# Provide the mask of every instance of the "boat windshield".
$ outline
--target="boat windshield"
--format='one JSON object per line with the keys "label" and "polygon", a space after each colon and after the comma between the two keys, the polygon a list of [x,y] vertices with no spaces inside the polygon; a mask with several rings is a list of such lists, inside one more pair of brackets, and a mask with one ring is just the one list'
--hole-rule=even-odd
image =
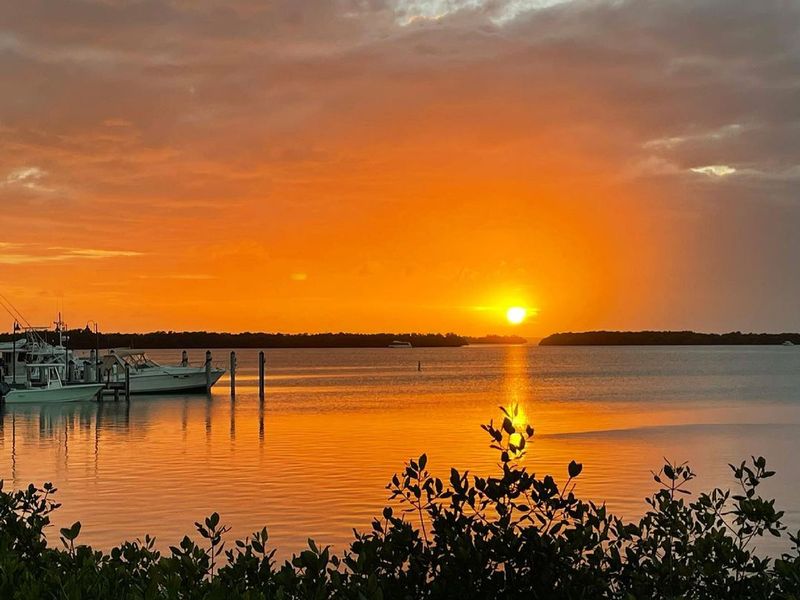
{"label": "boat windshield", "polygon": [[143,353],[139,353],[135,354],[131,354],[120,357],[124,362],[133,368],[139,370],[158,367],[159,365],[151,360]]}

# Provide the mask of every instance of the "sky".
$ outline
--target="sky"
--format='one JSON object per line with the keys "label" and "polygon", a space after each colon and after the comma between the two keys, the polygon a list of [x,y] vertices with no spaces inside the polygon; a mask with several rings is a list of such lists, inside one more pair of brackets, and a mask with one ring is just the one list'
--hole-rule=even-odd
{"label": "sky", "polygon": [[[0,3],[0,290],[33,324],[47,324],[62,310],[69,325],[81,327],[91,319],[107,331],[194,330],[239,331],[453,331],[465,334],[514,333],[531,336],[594,329],[692,329],[704,331],[797,331],[800,319],[800,2],[788,0],[279,0],[142,0],[31,0]],[[526,307],[528,318],[514,327],[504,317],[507,306]]]}

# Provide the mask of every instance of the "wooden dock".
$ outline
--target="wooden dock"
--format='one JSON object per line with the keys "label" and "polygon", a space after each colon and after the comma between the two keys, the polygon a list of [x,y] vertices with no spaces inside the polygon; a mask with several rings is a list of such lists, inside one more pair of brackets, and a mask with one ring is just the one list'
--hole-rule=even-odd
{"label": "wooden dock", "polygon": [[[100,373],[98,371],[98,383],[102,383],[103,386],[97,395],[97,400],[101,401],[110,396],[115,401],[122,399],[126,401],[130,401],[131,392],[130,391],[130,367],[125,367],[125,378],[121,381],[111,379],[111,371],[107,370],[104,382],[100,377]],[[74,382],[78,384],[83,382]]]}

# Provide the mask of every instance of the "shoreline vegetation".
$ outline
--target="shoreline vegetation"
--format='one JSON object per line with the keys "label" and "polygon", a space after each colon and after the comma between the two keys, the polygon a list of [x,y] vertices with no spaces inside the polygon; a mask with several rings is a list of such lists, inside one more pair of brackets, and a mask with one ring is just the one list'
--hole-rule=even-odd
{"label": "shoreline vegetation", "polygon": [[106,552],[80,544],[81,522],[52,532],[50,516],[58,508],[56,490],[51,484],[6,491],[0,486],[0,597],[21,600],[45,598],[116,599],[327,599],[358,600],[526,598],[667,599],[795,599],[800,597],[800,533],[787,535],[793,547],[778,557],[762,557],[753,547],[760,536],[783,537],[787,532],[773,500],[761,496],[759,485],[773,475],[762,456],[731,466],[734,491],[718,489],[695,495],[689,487],[695,476],[688,465],[667,462],[653,477],[657,489],[646,501],[648,508],[639,521],[623,521],[598,504],[580,499],[575,492],[583,466],[572,460],[562,476],[535,477],[524,465],[523,456],[533,441],[534,429],[521,421],[517,408],[502,409],[501,422],[482,425],[498,458],[496,472],[487,478],[451,468],[445,481],[429,472],[427,454],[409,460],[387,486],[390,503],[365,532],[355,532],[349,547],[338,553],[309,539],[308,548],[280,563],[269,545],[267,528],[233,541],[218,512],[195,524],[197,542],[187,536],[162,554],[152,537],[124,543]]}
{"label": "shoreline vegetation", "polygon": [[795,345],[800,345],[800,333],[743,333],[739,331],[721,334],[711,333],[701,333],[690,331],[590,331],[588,332],[569,332],[552,334],[540,340],[539,345],[544,346],[621,346],[630,345],[634,346],[651,345],[781,345],[788,341]]}
{"label": "shoreline vegetation", "polygon": [[[94,348],[99,339],[100,348],[111,348],[126,347],[147,349],[202,348],[385,348],[395,340],[409,342],[415,347],[457,347],[469,345],[527,344],[528,340],[519,336],[488,335],[481,337],[462,336],[454,334],[409,333],[401,334],[386,333],[366,334],[341,332],[337,333],[292,334],[272,333],[226,333],[199,331],[191,332],[160,331],[147,333],[108,333],[100,332],[97,339],[93,330],[87,328],[66,331],[70,348],[84,350]],[[0,334],[0,341],[11,341],[12,334]]]}

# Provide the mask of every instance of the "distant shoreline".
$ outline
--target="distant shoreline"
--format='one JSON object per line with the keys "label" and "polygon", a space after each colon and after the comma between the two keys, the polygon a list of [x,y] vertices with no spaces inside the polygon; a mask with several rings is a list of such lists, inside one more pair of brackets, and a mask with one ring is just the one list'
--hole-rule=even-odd
{"label": "distant shoreline", "polygon": [[553,334],[544,338],[539,342],[539,346],[632,346],[655,345],[781,345],[789,341],[794,345],[800,345],[800,333],[751,333],[733,332],[720,334],[714,333],[701,333],[689,331],[590,331],[588,332],[567,332]]}
{"label": "distant shoreline", "polygon": [[[414,347],[460,347],[470,345],[526,345],[529,341],[519,336],[488,335],[479,337],[461,336],[456,334],[392,333],[363,334],[342,332],[336,333],[292,334],[252,332],[238,333],[160,331],[145,333],[99,333],[98,338],[88,329],[66,331],[68,347],[81,350],[92,349],[97,344],[102,348],[128,347],[147,349],[248,348],[385,348],[395,341],[409,342]],[[11,341],[14,337],[9,333],[0,334],[0,341]],[[47,332],[48,341],[53,342],[54,332]]]}

